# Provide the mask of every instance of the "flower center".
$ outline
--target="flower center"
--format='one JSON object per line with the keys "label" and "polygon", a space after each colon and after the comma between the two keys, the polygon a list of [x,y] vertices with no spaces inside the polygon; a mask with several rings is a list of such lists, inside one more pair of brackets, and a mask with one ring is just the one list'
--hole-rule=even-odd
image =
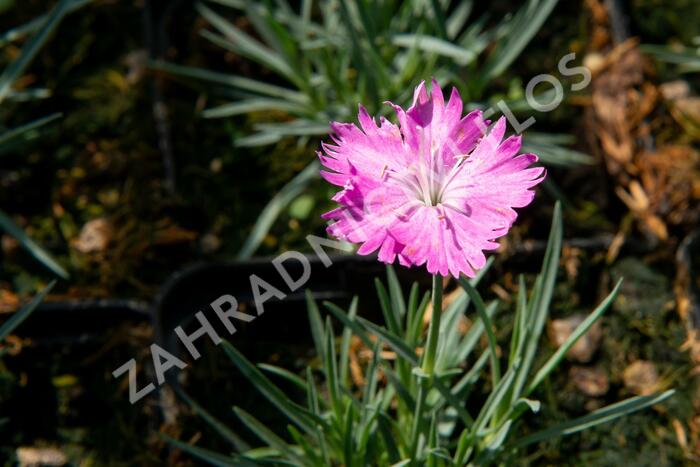
{"label": "flower center", "polygon": [[390,178],[399,185],[408,197],[416,200],[426,206],[436,206],[441,203],[449,185],[457,171],[457,166],[453,167],[449,170],[438,170],[434,167],[432,168],[425,164],[419,162],[400,173],[396,173],[392,172]]}
{"label": "flower center", "polygon": [[[428,142],[423,131],[419,128],[419,134],[421,139],[419,151],[420,155],[414,163],[401,173],[391,172],[390,179],[399,184],[408,197],[412,198],[426,206],[436,206],[440,204],[464,162],[466,155],[456,156],[453,164],[446,165],[441,155],[441,147],[435,147]],[[382,170],[382,178],[386,171]]]}

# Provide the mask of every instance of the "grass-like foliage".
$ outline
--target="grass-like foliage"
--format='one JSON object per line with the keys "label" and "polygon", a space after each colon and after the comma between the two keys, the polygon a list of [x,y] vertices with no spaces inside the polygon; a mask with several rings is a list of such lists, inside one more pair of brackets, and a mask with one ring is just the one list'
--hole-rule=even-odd
{"label": "grass-like foliage", "polygon": [[[487,12],[478,16],[474,12],[474,1],[420,0],[303,1],[297,8],[286,1],[210,0],[196,4],[196,8],[209,25],[201,33],[211,43],[248,61],[267,72],[264,79],[252,79],[237,73],[224,73],[166,62],[152,63],[154,68],[177,76],[206,83],[213,101],[226,101],[202,111],[203,118],[222,118],[256,113],[252,134],[235,139],[234,145],[246,147],[268,145],[290,137],[302,145],[328,134],[330,121],[355,122],[358,103],[362,103],[371,115],[385,115],[391,111],[384,101],[390,100],[400,105],[410,103],[414,87],[422,80],[436,79],[445,89],[455,85],[471,107],[484,107],[490,85],[503,74],[525,49],[556,6],[558,0],[528,0],[516,11],[496,20]],[[239,253],[241,260],[252,256],[281,212],[318,174],[319,164],[313,156],[309,166],[288,183],[267,205]],[[571,136],[530,132],[525,141],[525,150],[537,153],[545,164],[572,166],[591,162],[590,156],[565,147],[573,142]],[[530,117],[533,111],[524,101],[508,103],[515,113]],[[237,16],[245,19],[246,27],[232,19]]]}
{"label": "grass-like foliage", "polygon": [[[255,366],[228,342],[223,348],[236,367],[290,422],[285,433],[278,433],[238,407],[234,412],[264,445],[254,449],[189,398],[183,396],[206,421],[231,444],[236,454],[223,455],[171,439],[172,444],[213,465],[380,466],[418,465],[441,466],[486,465],[511,461],[531,444],[588,429],[666,400],[674,391],[642,397],[634,397],[540,431],[522,430],[520,426],[540,410],[540,402],[533,398],[539,385],[555,370],[569,349],[610,306],[619,291],[620,283],[541,366],[537,367],[540,339],[548,316],[558,268],[562,241],[561,209],[557,204],[542,268],[529,293],[521,276],[512,334],[508,347],[499,352],[491,319],[498,303],[485,304],[477,290],[479,278],[459,281],[464,291],[442,311],[441,320],[430,320],[438,328],[424,333],[423,319],[430,302],[430,294],[421,295],[415,283],[406,298],[392,268],[387,268],[387,286],[377,280],[377,290],[385,322],[383,327],[357,316],[357,297],[346,311],[331,303],[323,303],[329,314],[324,321],[318,305],[308,296],[308,312],[315,349],[323,363],[320,369],[308,368],[304,378],[268,364]],[[373,353],[360,386],[349,376],[351,339],[355,335]],[[292,400],[267,377],[268,373],[282,378],[306,394],[305,404]],[[475,388],[490,387],[490,393],[480,406],[465,404]],[[465,334],[456,324],[463,313],[471,314],[473,324]],[[434,311],[441,308],[441,281],[437,280],[432,294]],[[432,338],[438,339],[435,353],[425,352]],[[343,325],[342,335],[336,337],[332,319]],[[478,344],[484,336],[489,346],[479,355]]]}
{"label": "grass-like foliage", "polygon": [[[50,11],[28,23],[8,31],[0,36],[0,47],[4,47],[14,41],[24,39],[24,43],[18,56],[0,73],[0,103],[3,107],[2,118],[7,118],[11,112],[6,112],[7,103],[13,101],[18,102],[47,97],[51,92],[46,89],[27,89],[19,91],[12,89],[13,85],[23,74],[49,39],[65,16],[72,11],[87,4],[90,0],[60,0]],[[38,133],[48,125],[61,117],[60,112],[41,117],[13,128],[8,128],[0,122],[0,156],[17,151],[26,143],[37,137]],[[67,279],[70,275],[50,254],[27,235],[7,214],[0,210],[0,229],[16,239],[23,248],[48,269],[61,278]]]}

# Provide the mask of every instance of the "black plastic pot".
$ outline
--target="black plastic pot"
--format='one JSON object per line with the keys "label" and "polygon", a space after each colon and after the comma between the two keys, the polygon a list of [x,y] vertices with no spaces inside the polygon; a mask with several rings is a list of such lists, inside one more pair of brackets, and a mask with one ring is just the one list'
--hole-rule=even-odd
{"label": "black plastic pot", "polygon": [[[142,408],[133,411],[122,394],[119,383],[111,378],[110,369],[138,352],[139,342],[130,343],[130,330],[145,326],[146,336],[151,325],[149,305],[136,300],[107,300],[47,302],[40,305],[28,319],[17,328],[15,334],[22,339],[22,347],[18,353],[4,356],[2,362],[7,369],[6,377],[0,390],[0,418],[7,417],[9,422],[0,428],[0,436],[6,440],[0,446],[28,444],[37,439],[64,439],[65,433],[90,427],[90,435],[100,438],[106,433],[118,432],[115,426],[134,420],[132,426],[157,427],[156,419],[144,413]],[[121,422],[111,417],[117,410],[120,414]]]}
{"label": "black plastic pot", "polygon": [[[294,292],[290,290],[272,264],[272,258],[262,258],[241,262],[237,261],[201,264],[186,268],[174,274],[163,287],[155,302],[153,319],[157,343],[172,353],[178,354],[180,350],[179,341],[173,331],[180,324],[186,329],[197,311],[202,311],[222,335],[228,335],[209,306],[212,301],[225,294],[233,295],[237,300],[240,308],[249,314],[256,315],[250,278],[254,274],[287,295],[283,300],[271,299],[264,304],[264,313],[235,335],[234,339],[249,340],[258,338],[288,342],[308,334],[308,324],[306,314],[305,290],[309,290],[317,302],[328,300],[343,306],[347,305],[354,295],[361,295],[360,313],[369,314],[378,312],[373,278],[385,276],[385,267],[373,258],[357,256],[341,256],[331,257],[332,265],[326,268],[316,256],[310,254],[307,258],[311,267],[311,273],[308,282]],[[300,262],[291,260],[285,264],[292,279],[300,277],[302,273]],[[427,283],[428,276],[419,271],[401,270],[401,276],[407,280],[417,278]]]}
{"label": "black plastic pot", "polygon": [[[139,388],[154,380],[149,353],[149,344],[154,343],[187,362],[192,361],[173,331],[180,325],[189,333],[199,326],[193,316],[201,310],[222,338],[230,340],[254,361],[265,349],[294,347],[306,355],[312,346],[306,310],[305,291],[309,290],[318,304],[327,299],[343,307],[347,306],[354,295],[360,296],[359,313],[369,318],[378,319],[380,314],[375,292],[374,277],[385,277],[385,267],[374,258],[354,255],[331,256],[332,265],[328,268],[314,255],[308,255],[311,272],[308,282],[292,293],[272,264],[272,258],[259,258],[247,261],[231,261],[196,264],[177,271],[165,282],[151,304],[133,300],[114,300],[50,301],[43,303],[17,330],[16,334],[32,342],[18,356],[9,358],[8,363],[14,373],[29,371],[32,384],[18,392],[8,404],[14,407],[8,415],[13,419],[26,418],[27,413],[53,414],[59,410],[51,382],[57,372],[74,374],[81,378],[81,384],[112,385],[114,394],[90,394],[87,402],[80,404],[81,417],[88,417],[101,411],[109,411],[115,397],[129,401],[125,377],[113,380],[110,373],[132,357],[138,362]],[[256,316],[254,321],[245,325],[236,322],[237,332],[231,337],[208,305],[223,294],[234,295],[243,311]],[[264,304],[264,314],[258,317],[255,310],[250,280],[250,275],[255,275],[287,294],[283,300],[272,299]],[[166,403],[157,390],[138,403],[153,407],[159,415],[149,423],[156,427],[163,420],[173,420],[173,405]],[[152,326],[154,340],[144,339],[128,343],[115,334],[135,326]],[[396,271],[405,285],[418,278],[427,288],[430,278],[422,270],[401,269]],[[13,426],[12,430],[25,430],[51,439],[51,426],[56,422],[45,416],[46,422],[36,430],[28,426]],[[301,276],[301,264],[291,259],[284,265],[293,278]],[[97,366],[93,357],[105,348],[113,348],[108,354],[101,357],[104,368]],[[179,370],[166,372],[166,381],[178,385]],[[213,362],[204,358],[186,371],[198,371],[199,365],[205,368]],[[196,344],[206,355],[207,338],[203,336]],[[58,369],[55,364],[37,365],[50,359],[60,360],[62,368]],[[107,345],[111,340],[115,341],[114,348]]]}

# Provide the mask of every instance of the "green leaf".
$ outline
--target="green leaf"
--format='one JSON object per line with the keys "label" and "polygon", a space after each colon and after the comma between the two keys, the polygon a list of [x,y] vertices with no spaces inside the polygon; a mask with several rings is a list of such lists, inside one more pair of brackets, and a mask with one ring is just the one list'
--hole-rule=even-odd
{"label": "green leaf", "polygon": [[320,359],[324,361],[324,333],[323,322],[317,305],[310,290],[306,288],[305,293],[308,317],[312,336],[317,355]]}
{"label": "green leaf", "polygon": [[[314,415],[319,416],[320,414],[320,406],[319,399],[311,367],[307,367],[306,376],[306,380],[308,389],[307,394],[307,401],[309,409]],[[328,449],[324,432],[322,427],[317,425],[314,433],[326,465],[330,464],[329,460]]]}
{"label": "green leaf", "polygon": [[354,449],[353,424],[353,402],[348,400],[343,418],[343,452],[346,467],[351,467],[354,465],[353,460]]}
{"label": "green leaf", "polygon": [[452,12],[450,16],[447,20],[446,29],[448,38],[454,39],[464,27],[472,11],[474,2],[471,0],[464,0],[459,2]]}
{"label": "green leaf", "polygon": [[276,366],[263,363],[256,365],[261,369],[278,376],[291,383],[299,389],[301,389],[305,393],[307,389],[306,382],[304,379],[293,373],[283,368]]}
{"label": "green leaf", "polygon": [[399,322],[401,323],[403,318],[406,314],[406,306],[402,289],[394,269],[391,265],[386,265],[387,280],[392,309],[394,314]]}
{"label": "green leaf", "polygon": [[531,444],[561,436],[565,436],[612,421],[629,414],[646,408],[662,402],[671,397],[676,391],[670,390],[663,393],[655,395],[633,397],[623,401],[616,403],[595,411],[585,416],[570,420],[541,431],[534,433],[523,438],[514,443],[514,448],[520,448]]}
{"label": "green leaf", "polygon": [[[295,73],[300,76],[303,74],[297,51],[295,40],[274,17],[270,12],[267,6],[259,2],[249,0],[245,0],[245,10],[247,18],[251,21],[260,37],[264,40],[266,44],[274,49],[278,55],[282,56],[287,64],[292,67]],[[278,7],[282,2],[278,2]]]}
{"label": "green leaf", "polygon": [[246,0],[205,0],[211,3],[218,4],[232,8],[240,10],[244,10],[246,5]]}
{"label": "green leaf", "polygon": [[525,410],[529,409],[532,413],[538,413],[541,407],[541,403],[538,401],[525,398],[521,398],[516,401],[514,407],[514,411],[517,411],[521,406]]}
{"label": "green leaf", "polygon": [[539,341],[549,312],[549,308],[558,270],[563,234],[561,204],[556,202],[554,209],[550,233],[541,271],[536,281],[532,297],[528,305],[528,313],[525,325],[528,333],[522,357],[522,364],[514,386],[511,401],[519,398],[537,353]]}
{"label": "green leaf", "polygon": [[[341,340],[339,368],[339,373],[340,383],[344,388],[348,383],[349,354],[352,335],[352,329],[348,326],[344,327]],[[355,319],[357,312],[358,300],[357,296],[354,296],[349,308],[348,317],[351,320]]]}
{"label": "green leaf", "polygon": [[251,98],[225,104],[202,111],[202,117],[209,119],[218,118],[223,118],[256,112],[268,112],[275,111],[286,112],[294,114],[304,114],[308,112],[309,108],[296,102],[285,101],[277,99],[261,98]]}
{"label": "green leaf", "polygon": [[437,419],[435,413],[433,413],[431,418],[431,422],[429,426],[427,441],[426,451],[428,459],[428,467],[436,467],[436,460],[434,455],[439,447],[438,441],[437,424]]}
{"label": "green leaf", "polygon": [[168,73],[173,75],[205,81],[260,94],[270,97],[284,100],[304,105],[308,105],[309,101],[308,97],[301,93],[284,87],[274,85],[237,75],[215,72],[208,70],[174,64],[162,61],[149,62],[151,69]]}
{"label": "green leaf", "polygon": [[188,444],[170,437],[162,433],[158,433],[158,436],[170,444],[193,456],[194,457],[217,467],[230,467],[233,465],[244,467],[255,467],[256,464],[239,457],[230,457],[205,449]]}
{"label": "green leaf", "polygon": [[[500,449],[510,431],[512,424],[512,420],[507,420],[499,429],[492,439],[490,439],[486,446],[485,450],[487,455],[491,455],[496,451]],[[480,465],[480,464],[477,460],[477,464]]]}
{"label": "green leaf", "polygon": [[191,398],[179,387],[174,387],[176,393],[181,398],[191,407],[193,411],[218,433],[221,437],[235,447],[237,451],[242,452],[250,450],[252,448],[243,439],[221,422],[210,414],[210,413]]}
{"label": "green leaf", "polygon": [[[466,359],[483,332],[483,324],[481,320],[476,321],[472,326],[466,336],[462,339],[459,329],[459,320],[465,312],[470,302],[469,295],[463,290],[459,290],[460,294],[444,311],[441,323],[441,335],[438,348],[438,357],[436,363],[436,368],[442,370],[459,365]],[[493,263],[493,257],[491,257],[480,271],[470,281],[473,287],[476,287]],[[496,302],[487,308],[487,314],[490,318],[495,310]]]}
{"label": "green leaf", "polygon": [[3,72],[0,76],[0,104],[9,95],[12,85],[26,69],[41,48],[66,14],[70,11],[73,0],[60,0],[56,6],[47,14],[46,18],[41,27],[35,35],[26,42],[18,58],[11,63]]}
{"label": "green leaf", "polygon": [[465,428],[460,436],[457,444],[457,448],[455,452],[454,460],[453,464],[456,466],[461,466],[466,465],[467,461],[471,455],[473,448],[474,436],[469,428]]}
{"label": "green leaf", "polygon": [[418,302],[419,286],[417,282],[414,282],[411,287],[409,294],[407,309],[405,339],[410,346],[413,343],[411,331],[413,327],[414,320],[420,319],[420,317],[417,317],[418,306]]}
{"label": "green leaf", "polygon": [[251,232],[237,256],[239,260],[250,258],[255,252],[273,224],[280,214],[308,185],[313,180],[319,177],[319,162],[315,159],[303,170],[282,188],[270,201],[259,216]]}
{"label": "green leaf", "polygon": [[447,21],[443,10],[443,6],[440,4],[440,0],[431,0],[431,5],[434,18],[432,18],[434,23],[440,39],[447,39]]}
{"label": "green leaf", "polygon": [[26,88],[18,90],[11,90],[7,97],[8,100],[14,102],[27,102],[37,100],[46,99],[51,97],[52,93],[49,89],[45,88]]}
{"label": "green leaf", "polygon": [[517,362],[507,370],[498,385],[493,388],[486,401],[482,407],[476,420],[473,425],[472,431],[475,436],[479,436],[480,432],[491,419],[498,409],[500,404],[505,400],[511,389],[513,381],[518,369],[519,361],[515,361]]}
{"label": "green leaf", "polygon": [[524,277],[521,273],[519,276],[519,281],[515,321],[513,331],[511,336],[510,351],[508,362],[510,366],[514,362],[518,355],[520,355],[527,336],[527,330],[526,325],[527,319],[527,306],[526,287]]}
{"label": "green leaf", "polygon": [[379,300],[380,305],[384,318],[387,327],[392,334],[399,335],[401,332],[400,319],[402,318],[395,312],[386,289],[379,279],[375,277],[375,286]]}
{"label": "green leaf", "polygon": [[[278,450],[272,447],[264,446],[265,447],[255,448],[248,451],[239,457],[240,458],[252,463],[257,466],[267,466],[278,467],[282,466],[297,467],[298,464],[295,463],[282,458]],[[238,465],[234,463],[233,465]]]}
{"label": "green leaf", "polygon": [[[39,30],[46,25],[48,19],[51,12],[41,15],[17,27],[15,27],[1,34],[0,35],[0,47],[4,47],[10,43],[21,39],[27,35],[31,34]],[[67,13],[77,10],[90,3],[93,0],[73,0],[67,8]]]}
{"label": "green leaf", "polygon": [[567,339],[547,361],[541,368],[535,376],[525,392],[526,395],[530,394],[557,366],[565,356],[565,355],[602,315],[609,307],[616,297],[622,284],[622,279],[620,279],[611,293],[606,298],[571,334]]}
{"label": "green leaf", "polygon": [[38,294],[27,304],[13,314],[0,328],[0,343],[29,316],[53,287],[57,281],[52,281]]}
{"label": "green leaf", "polygon": [[318,395],[315,383],[313,376],[313,372],[310,366],[307,366],[306,371],[306,385],[308,389],[307,396],[307,402],[309,409],[314,415],[319,416],[320,414],[320,407]]}
{"label": "green leaf", "polygon": [[308,432],[313,432],[317,424],[324,425],[323,421],[292,401],[278,388],[268,379],[236,349],[228,341],[223,341],[222,345],[227,355],[241,372],[244,378],[248,380],[276,407],[290,419]]}
{"label": "green leaf", "polygon": [[2,211],[0,211],[0,230],[4,231],[9,235],[15,238],[20,244],[24,248],[36,259],[55,274],[64,279],[68,279],[70,274],[47,252],[36,243],[8,216]]}
{"label": "green leaf", "polygon": [[419,378],[415,408],[413,413],[410,433],[409,456],[414,459],[421,459],[424,446],[421,440],[421,436],[425,431],[426,398],[429,390],[426,378]]}
{"label": "green leaf", "polygon": [[451,393],[461,400],[466,400],[467,397],[472,387],[478,380],[482,370],[489,358],[489,354],[485,352],[478,359],[466,374],[465,373],[456,384],[452,388]]}
{"label": "green leaf", "polygon": [[475,60],[478,56],[480,50],[467,49],[448,41],[426,35],[416,34],[395,34],[391,39],[394,44],[398,46],[407,48],[416,47],[426,53],[432,53],[453,59],[459,66],[466,66]]}
{"label": "green leaf", "polygon": [[508,26],[507,36],[499,42],[496,51],[489,56],[482,71],[483,80],[487,81],[497,77],[516,59],[539,30],[556,5],[558,0],[530,0],[519,10]]}
{"label": "green leaf", "polygon": [[500,366],[497,348],[497,342],[493,326],[489,316],[486,311],[486,307],[480,295],[467,279],[461,277],[459,280],[460,284],[467,293],[474,304],[480,318],[484,326],[488,340],[489,350],[491,362],[493,385],[497,386],[500,380]]}
{"label": "green leaf", "polygon": [[521,150],[523,152],[536,153],[539,157],[541,162],[549,166],[572,167],[583,165],[594,165],[595,159],[591,156],[581,152],[556,145],[533,142],[528,142],[522,145]]}
{"label": "green leaf", "polygon": [[374,347],[374,344],[365,330],[358,322],[356,318],[349,318],[347,314],[340,308],[336,305],[330,302],[324,302],[323,304],[335,318],[342,322],[345,326],[350,327],[355,334],[359,337],[368,348]]}
{"label": "green leaf", "polygon": [[[373,403],[376,394],[378,373],[377,369],[380,358],[380,354],[381,348],[379,339],[377,340],[373,347],[372,359],[367,367],[365,377],[362,400],[363,407],[368,407]],[[391,384],[395,384],[391,380],[392,377],[396,378],[391,371],[387,372],[387,377]],[[397,377],[396,381],[400,384]]]}
{"label": "green leaf", "polygon": [[405,459],[391,465],[390,467],[404,467],[410,464],[413,461],[410,459]]}
{"label": "green leaf", "polygon": [[262,65],[267,67],[285,77],[296,84],[300,84],[301,79],[284,59],[279,54],[265,46],[238,28],[221,16],[209,8],[200,3],[195,6],[200,14],[210,22],[225,38],[215,35],[208,31],[202,31],[202,35],[215,44],[232,51],[238,53]]}
{"label": "green leaf", "polygon": [[323,462],[306,438],[292,425],[288,425],[287,428],[290,434],[294,440],[301,448],[308,464],[315,465],[323,465]]}
{"label": "green leaf", "polygon": [[420,303],[416,309],[413,320],[407,330],[409,337],[406,342],[414,345],[418,343],[420,338],[421,332],[423,328],[423,317],[425,316],[425,312],[431,300],[431,293],[426,290]]}
{"label": "green leaf", "polygon": [[389,331],[379,326],[360,317],[358,317],[358,321],[368,330],[374,333],[388,344],[391,348],[395,350],[398,355],[407,360],[410,364],[414,366],[418,364],[418,358],[413,349],[408,346],[402,339]]}
{"label": "green leaf", "polygon": [[297,454],[293,448],[254,417],[239,407],[234,407],[234,411],[244,424],[249,429],[264,442],[292,460],[298,465],[302,465],[304,462],[303,458]]}
{"label": "green leaf", "polygon": [[326,135],[330,129],[328,122],[320,119],[326,119],[327,117],[324,113],[318,116],[319,120],[311,120],[299,119],[282,123],[258,123],[255,128],[264,132],[275,133],[284,136],[317,136]]}
{"label": "green leaf", "polygon": [[368,465],[377,447],[377,428],[376,419],[381,409],[378,404],[375,406],[363,406],[363,413],[367,413],[367,416],[363,416],[360,422],[360,427],[356,430],[357,446],[356,451],[358,459],[364,459],[364,465]]}
{"label": "green leaf", "polygon": [[390,463],[397,463],[400,459],[399,448],[396,443],[394,434],[392,432],[392,421],[383,413],[379,413],[377,419],[377,423],[380,435],[387,452]]}
{"label": "green leaf", "polygon": [[475,423],[473,418],[464,407],[464,399],[462,399],[455,397],[451,390],[443,382],[440,378],[434,378],[433,381],[434,388],[437,389],[449,406],[453,408],[462,422],[466,426],[470,426]]}
{"label": "green leaf", "polygon": [[327,316],[325,330],[324,371],[328,393],[330,397],[332,407],[337,411],[341,409],[340,392],[338,382],[338,372],[336,358],[334,336],[332,324],[329,317]]}
{"label": "green leaf", "polygon": [[283,139],[284,135],[273,131],[269,131],[265,132],[261,132],[235,139],[234,146],[239,147],[255,147],[273,144]]}
{"label": "green leaf", "polygon": [[457,351],[462,338],[462,333],[460,329],[460,321],[463,317],[469,302],[469,296],[462,290],[458,290],[459,294],[447,307],[444,311],[441,321],[440,332],[440,337],[438,344],[436,363],[435,367],[438,372],[455,366],[461,363],[457,358]]}
{"label": "green leaf", "polygon": [[678,48],[665,46],[642,44],[639,48],[642,52],[656,56],[660,60],[667,62],[686,66],[696,70],[700,69],[700,53],[698,53],[697,49],[686,47]]}
{"label": "green leaf", "polygon": [[363,24],[359,21],[354,21],[347,0],[339,0],[339,12],[342,19],[344,28],[347,30],[352,60],[361,78],[360,84],[363,88],[362,91],[367,94],[371,101],[379,101],[378,89],[382,89],[379,81],[386,72],[384,64],[378,61],[377,66],[372,66],[370,62],[374,60],[376,53],[371,45],[368,47],[363,47],[360,39],[368,35],[367,31],[361,31]]}
{"label": "green leaf", "polygon": [[[405,404],[406,408],[411,412],[415,410],[415,400],[411,394],[409,388],[404,385],[396,373],[389,368],[384,368],[383,370],[389,383],[393,388],[401,401]],[[376,376],[373,374],[373,380],[376,381]]]}
{"label": "green leaf", "polygon": [[[462,340],[457,350],[457,362],[462,362],[469,356],[481,337],[485,329],[483,321],[478,317],[473,323],[469,330]],[[498,301],[493,301],[486,307],[486,313],[489,318],[493,317],[498,306]]]}
{"label": "green leaf", "polygon": [[35,120],[31,122],[4,132],[5,133],[0,134],[0,145],[5,145],[20,137],[25,138],[30,138],[33,133],[34,135],[36,128],[37,129],[60,118],[63,115],[60,113],[55,113],[48,116]]}

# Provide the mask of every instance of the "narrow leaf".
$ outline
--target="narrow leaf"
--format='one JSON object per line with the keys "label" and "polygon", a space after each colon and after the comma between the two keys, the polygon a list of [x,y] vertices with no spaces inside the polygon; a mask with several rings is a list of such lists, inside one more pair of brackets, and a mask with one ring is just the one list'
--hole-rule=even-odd
{"label": "narrow leaf", "polygon": [[55,113],[48,116],[35,120],[31,122],[4,132],[5,133],[0,134],[0,145],[5,145],[20,137],[26,138],[30,136],[33,131],[58,119],[63,115],[60,113]]}
{"label": "narrow leaf", "polygon": [[238,452],[242,452],[250,450],[252,448],[244,440],[220,421],[213,416],[205,409],[194,400],[187,395],[184,390],[178,387],[174,387],[175,391],[192,409],[200,417],[208,424],[225,440],[234,446]]}
{"label": "narrow leaf", "polygon": [[26,42],[18,58],[9,65],[0,76],[0,104],[9,95],[12,85],[25,70],[60,22],[69,11],[73,0],[60,0],[54,8],[47,14],[46,18],[41,27],[35,35]]}
{"label": "narrow leaf", "polygon": [[538,372],[525,392],[525,395],[530,394],[556,367],[565,356],[565,355],[602,315],[610,306],[616,297],[622,284],[622,279],[620,279],[611,293],[606,298],[571,334],[567,339],[547,361]]}
{"label": "narrow leaf", "polygon": [[305,294],[308,316],[312,337],[318,358],[324,359],[324,335],[323,322],[317,305],[310,290],[306,288]]}
{"label": "narrow leaf", "polygon": [[282,439],[274,433],[258,420],[247,412],[238,407],[234,407],[234,411],[245,425],[250,430],[263,441],[284,455],[295,461],[299,465],[303,465],[303,459]]}
{"label": "narrow leaf", "polygon": [[9,235],[15,238],[20,244],[24,248],[36,259],[46,267],[60,277],[64,279],[68,279],[70,274],[47,252],[35,242],[7,215],[2,211],[0,211],[0,230],[4,231]]}
{"label": "narrow leaf", "polygon": [[673,389],[660,394],[645,396],[637,396],[611,405],[595,411],[585,416],[561,423],[550,428],[529,435],[521,439],[514,444],[515,448],[523,447],[533,443],[561,436],[565,436],[609,422],[664,401],[671,397],[675,392]]}
{"label": "narrow leaf", "polygon": [[18,326],[30,315],[53,287],[56,282],[55,280],[51,282],[27,304],[13,314],[0,328],[0,343]]}
{"label": "narrow leaf", "polygon": [[250,258],[255,252],[279,215],[308,185],[312,180],[319,177],[319,162],[315,159],[303,170],[290,181],[273,197],[260,214],[251,232],[237,256],[238,260]]}
{"label": "narrow leaf", "polygon": [[246,379],[252,382],[255,387],[274,405],[291,420],[303,428],[308,432],[313,432],[314,428],[316,424],[323,424],[322,420],[309,412],[302,407],[289,400],[287,396],[268,379],[236,349],[228,341],[223,341],[222,345],[227,355],[238,368]]}

